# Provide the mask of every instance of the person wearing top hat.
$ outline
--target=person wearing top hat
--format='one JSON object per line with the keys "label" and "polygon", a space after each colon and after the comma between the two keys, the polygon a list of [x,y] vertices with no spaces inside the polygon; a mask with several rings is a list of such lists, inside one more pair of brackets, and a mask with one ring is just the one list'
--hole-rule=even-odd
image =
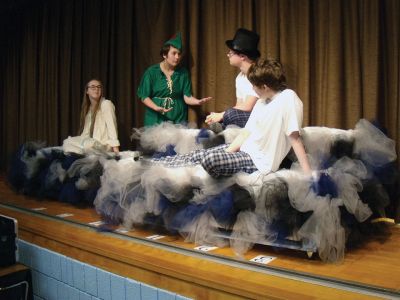
{"label": "person wearing top hat", "polygon": [[178,31],[175,35],[165,42],[160,51],[160,54],[163,59],[161,62],[151,66],[145,71],[138,88],[137,95],[145,106],[144,127],[156,125],[166,121],[172,122],[177,124],[182,123],[187,123],[188,119],[188,110],[187,105],[200,105],[211,99],[211,97],[198,99],[193,96],[191,90],[191,83],[189,73],[186,68],[179,66],[182,55],[182,42],[181,35]]}
{"label": "person wearing top hat", "polygon": [[240,127],[244,127],[258,98],[257,94],[254,91],[251,84],[247,78],[246,74],[250,66],[260,57],[260,53],[258,49],[259,35],[252,31],[240,27],[236,32],[234,38],[225,42],[230,51],[227,54],[231,66],[237,67],[240,71],[236,78],[236,105],[232,108],[227,109],[223,112],[217,113],[214,112],[208,115],[205,122],[209,125],[211,129],[217,132],[223,130],[228,125],[234,124]]}

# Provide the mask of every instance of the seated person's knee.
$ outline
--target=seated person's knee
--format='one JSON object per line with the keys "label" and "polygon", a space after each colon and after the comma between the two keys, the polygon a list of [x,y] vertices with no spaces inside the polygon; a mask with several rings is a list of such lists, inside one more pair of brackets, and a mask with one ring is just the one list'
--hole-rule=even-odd
{"label": "seated person's knee", "polygon": [[207,153],[203,158],[201,161],[201,165],[206,171],[208,173],[213,177],[217,177],[219,176],[217,160],[216,162],[214,153]]}

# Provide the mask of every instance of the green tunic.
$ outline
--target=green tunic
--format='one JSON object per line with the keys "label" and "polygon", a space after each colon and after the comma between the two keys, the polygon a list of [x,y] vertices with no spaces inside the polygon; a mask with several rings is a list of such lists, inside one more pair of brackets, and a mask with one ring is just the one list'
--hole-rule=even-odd
{"label": "green tunic", "polygon": [[146,106],[145,109],[144,126],[152,126],[166,121],[170,121],[174,123],[185,123],[188,119],[188,110],[187,105],[184,101],[184,95],[191,97],[191,83],[188,71],[182,67],[176,69],[171,77],[172,82],[172,86],[168,87],[167,76],[162,72],[159,64],[156,64],[149,67],[145,72],[138,88],[137,94],[141,101],[148,97],[157,105],[166,108],[173,107],[172,110],[164,114],[154,111]]}

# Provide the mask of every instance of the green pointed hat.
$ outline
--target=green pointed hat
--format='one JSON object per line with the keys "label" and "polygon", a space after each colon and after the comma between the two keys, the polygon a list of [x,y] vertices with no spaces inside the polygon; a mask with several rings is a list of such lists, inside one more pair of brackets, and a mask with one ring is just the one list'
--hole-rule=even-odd
{"label": "green pointed hat", "polygon": [[170,45],[180,50],[182,50],[182,43],[181,34],[182,33],[178,32],[172,36],[169,40],[164,43],[164,45]]}

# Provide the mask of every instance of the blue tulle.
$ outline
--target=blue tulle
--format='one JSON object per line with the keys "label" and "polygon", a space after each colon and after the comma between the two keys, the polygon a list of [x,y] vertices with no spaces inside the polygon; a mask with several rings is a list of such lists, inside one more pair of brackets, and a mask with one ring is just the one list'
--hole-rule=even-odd
{"label": "blue tulle", "polygon": [[175,230],[179,230],[184,228],[184,227],[192,222],[195,218],[199,216],[206,211],[207,207],[206,205],[202,204],[190,204],[185,207],[177,212],[172,219],[170,223],[169,227]]}
{"label": "blue tulle", "polygon": [[11,185],[16,191],[21,191],[23,188],[25,184],[27,179],[25,175],[26,173],[26,167],[25,163],[23,163],[21,159],[25,150],[25,145],[21,145],[13,156],[10,162],[7,174],[7,177],[8,181]]}
{"label": "blue tulle", "polygon": [[322,196],[324,197],[328,195],[329,195],[333,198],[336,198],[338,195],[337,185],[329,175],[325,173],[321,173],[317,181],[313,181],[312,184],[312,189],[318,196]]}
{"label": "blue tulle", "polygon": [[375,127],[381,131],[381,132],[387,136],[388,136],[388,132],[387,130],[379,121],[375,120],[371,120],[370,123]]}
{"label": "blue tulle", "polygon": [[84,157],[83,155],[72,153],[68,153],[65,157],[62,162],[62,168],[66,170],[70,169],[69,168],[76,160]]}
{"label": "blue tulle", "polygon": [[159,208],[159,211],[164,212],[167,208],[171,206],[172,204],[164,195],[160,195],[159,204],[158,202],[159,206],[158,204]]}
{"label": "blue tulle", "polygon": [[170,144],[166,146],[166,151],[162,152],[155,152],[152,157],[153,158],[159,158],[169,156],[173,156],[177,154],[175,150],[175,146]]}
{"label": "blue tulle", "polygon": [[386,184],[391,184],[395,183],[399,175],[399,171],[396,166],[396,162],[392,162],[381,166],[377,166],[375,167],[371,166],[366,163],[364,163],[370,171],[381,183]]}
{"label": "blue tulle", "polygon": [[[336,133],[326,137],[324,152],[315,154],[327,157],[311,157],[320,164],[318,170],[324,170],[315,182],[297,180],[297,170],[280,170],[275,177],[269,175],[262,179],[262,185],[255,184],[259,193],[254,193],[249,186],[239,186],[240,180],[221,191],[220,182],[210,182],[212,189],[203,186],[210,178],[204,176],[201,169],[188,169],[186,174],[177,172],[178,176],[193,176],[193,181],[177,181],[151,170],[152,164],[146,165],[141,162],[130,162],[137,164],[126,169],[128,173],[117,173],[125,171],[123,161],[115,165],[101,159],[93,161],[91,157],[70,153],[64,153],[58,148],[45,148],[37,143],[26,143],[19,148],[11,163],[7,178],[15,189],[29,195],[55,199],[76,205],[85,204],[91,205],[96,197],[96,211],[107,224],[117,225],[123,223],[135,226],[147,226],[166,231],[170,234],[180,233],[186,236],[195,236],[194,239],[207,235],[213,238],[215,226],[219,226],[219,230],[235,233],[234,226],[240,224],[244,238],[248,232],[264,234],[264,238],[272,237],[280,240],[299,237],[312,240],[315,227],[317,232],[322,226],[306,226],[312,222],[326,220],[327,226],[341,224],[331,231],[344,227],[347,241],[352,243],[361,236],[372,218],[387,216],[388,207],[400,198],[400,175],[390,151],[375,149],[373,142],[360,145],[360,135],[363,142],[368,133],[357,134],[340,134],[340,138],[333,140]],[[337,166],[346,160],[360,164],[362,168],[358,175],[349,171],[348,175],[354,175],[354,186],[348,187],[341,181],[351,177],[335,176],[341,173]],[[205,148],[216,143],[225,142],[224,135],[211,135],[207,129],[200,129],[195,141]],[[300,206],[300,199],[288,198],[289,187],[300,185],[306,194],[307,206]],[[122,175],[121,180],[107,181],[99,193],[100,179],[104,168],[115,176]],[[165,151],[155,153],[153,157],[158,158],[166,156],[176,155],[175,146],[169,143]],[[356,192],[363,203],[344,206],[345,196],[357,196]],[[335,221],[317,215],[325,211],[329,212],[328,216],[335,217],[331,211],[337,212]],[[368,211],[362,220],[356,212],[366,207]],[[247,223],[241,224],[240,219],[249,212]],[[75,161],[82,158],[88,158],[78,162],[70,169]],[[155,176],[154,180],[148,181],[146,176]],[[193,134],[189,139],[193,146]],[[108,231],[110,227],[98,228]],[[288,160],[288,169],[293,164]],[[287,180],[293,175],[293,181]],[[153,190],[144,190],[144,186]],[[327,210],[318,210],[319,206]],[[302,231],[304,227],[309,231]]]}
{"label": "blue tulle", "polygon": [[234,222],[235,218],[235,214],[233,198],[232,192],[230,190],[226,190],[213,197],[208,202],[209,209],[212,214],[218,223],[222,226],[226,226],[230,225]]}
{"label": "blue tulle", "polygon": [[124,218],[125,212],[125,210],[121,207],[116,199],[118,199],[115,194],[111,194],[107,199],[107,201],[103,201],[101,202],[101,206],[96,207],[97,211],[101,216],[102,220],[104,220],[106,223],[114,225],[118,225],[122,223]]}
{"label": "blue tulle", "polygon": [[84,195],[83,191],[77,189],[75,183],[77,179],[78,178],[74,178],[67,180],[64,184],[59,195],[59,201],[73,204],[77,204],[83,201]]}
{"label": "blue tulle", "polygon": [[196,143],[199,144],[200,144],[205,140],[209,138],[210,138],[210,134],[208,130],[205,128],[201,128],[197,136],[196,137]]}
{"label": "blue tulle", "polygon": [[99,188],[97,187],[93,187],[86,190],[84,190],[83,197],[83,202],[84,202],[90,206],[92,206],[97,194]]}
{"label": "blue tulle", "polygon": [[[40,191],[40,196],[44,198],[57,199],[58,199],[60,191],[61,191],[63,184],[58,178],[52,181],[51,182],[49,178],[50,176],[50,170],[48,167],[41,182]],[[60,162],[59,161],[59,160],[55,160],[54,163]]]}

